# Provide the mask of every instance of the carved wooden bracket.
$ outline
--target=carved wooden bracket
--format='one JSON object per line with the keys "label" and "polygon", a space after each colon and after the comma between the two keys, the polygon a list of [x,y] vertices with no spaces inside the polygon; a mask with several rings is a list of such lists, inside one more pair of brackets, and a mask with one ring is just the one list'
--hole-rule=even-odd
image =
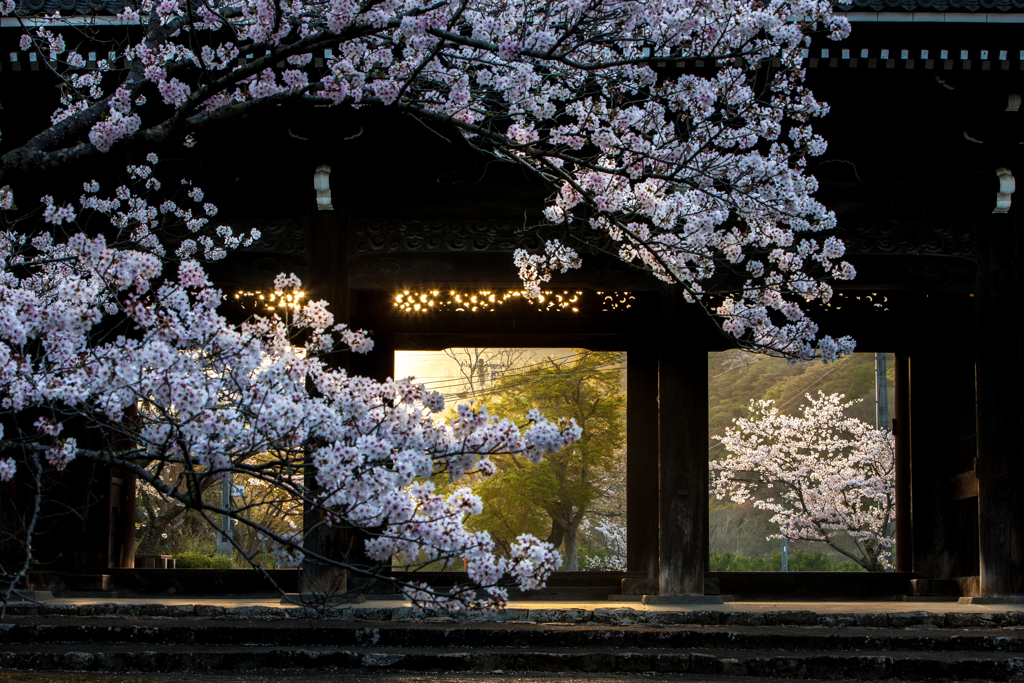
{"label": "carved wooden bracket", "polygon": [[1011,199],[1012,195],[1015,190],[1015,179],[1010,170],[1005,168],[997,168],[996,172],[999,179],[999,189],[997,195],[997,201],[993,213],[998,213],[1003,214],[1008,213],[1011,203]]}
{"label": "carved wooden bracket", "polygon": [[316,194],[317,207],[319,211],[329,211],[334,210],[331,200],[330,177],[331,166],[327,165],[321,165],[316,168],[314,175],[314,187]]}

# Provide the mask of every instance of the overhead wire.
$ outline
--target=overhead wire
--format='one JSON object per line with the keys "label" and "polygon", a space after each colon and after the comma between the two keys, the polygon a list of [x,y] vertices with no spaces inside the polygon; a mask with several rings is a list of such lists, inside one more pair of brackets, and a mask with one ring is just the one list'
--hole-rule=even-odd
{"label": "overhead wire", "polygon": [[[473,398],[496,394],[552,380],[551,375],[512,384],[503,381],[500,386],[493,385],[470,391],[462,390],[466,385],[466,380],[458,379],[442,384],[426,382],[422,385],[429,390],[439,390],[447,396],[458,394],[460,398]],[[583,356],[582,352],[556,358],[548,357],[541,361],[517,368],[515,372],[501,374],[501,380],[532,375],[534,368],[554,362],[573,362]],[[622,361],[613,361],[596,365],[591,365],[581,368],[576,368],[566,372],[556,373],[556,377],[566,377],[587,372],[592,372],[596,371],[602,374],[613,371],[601,369],[621,365]],[[461,390],[448,392],[442,390],[446,388],[456,388]]]}
{"label": "overhead wire", "polygon": [[[536,379],[531,381],[522,382],[518,384],[495,386],[466,393],[466,398],[497,394],[507,392],[507,391],[550,381],[553,377],[562,378],[580,374],[598,371],[602,368],[620,365],[620,361],[616,361],[598,365],[581,368],[575,370],[571,372],[559,373],[555,375]],[[599,374],[604,374],[612,372],[611,370],[599,371]]]}
{"label": "overhead wire", "polygon": [[[556,362],[571,361],[569,360],[578,358],[583,354],[577,353],[559,357],[553,359],[548,355],[544,360],[518,367],[513,371],[502,373],[502,377],[514,377],[525,374],[542,365],[547,365],[552,359]],[[430,382],[422,382],[422,385],[429,390],[440,390],[446,388],[465,386],[466,382],[465,378],[443,378]],[[444,358],[450,358],[448,355]]]}

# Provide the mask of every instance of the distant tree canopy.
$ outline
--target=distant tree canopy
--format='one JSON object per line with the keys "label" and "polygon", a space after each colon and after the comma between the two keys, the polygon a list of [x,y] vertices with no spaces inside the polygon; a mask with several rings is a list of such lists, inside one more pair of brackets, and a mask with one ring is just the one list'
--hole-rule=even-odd
{"label": "distant tree canopy", "polygon": [[579,527],[611,487],[609,479],[623,453],[625,442],[625,393],[622,387],[622,354],[578,350],[568,358],[550,358],[496,379],[491,396],[484,401],[490,411],[500,414],[520,413],[537,406],[550,418],[574,418],[583,431],[580,441],[534,466],[521,456],[501,456],[493,459],[498,472],[476,485],[474,491],[484,499],[484,512],[469,522],[477,528],[490,532],[500,550],[509,547],[520,533],[533,533],[562,549],[565,560],[563,570],[579,570]]}

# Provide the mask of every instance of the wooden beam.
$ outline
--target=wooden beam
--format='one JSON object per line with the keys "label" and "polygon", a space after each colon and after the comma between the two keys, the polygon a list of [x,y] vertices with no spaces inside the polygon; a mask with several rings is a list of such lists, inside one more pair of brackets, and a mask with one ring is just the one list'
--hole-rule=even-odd
{"label": "wooden beam", "polygon": [[662,309],[659,355],[659,591],[661,595],[704,595],[704,575],[707,565],[708,480],[707,355],[701,331],[706,319],[696,307],[687,305],[679,287],[672,286],[665,288]]}
{"label": "wooden beam", "polygon": [[394,333],[395,349],[423,351],[428,350],[439,351],[449,348],[499,348],[511,345],[521,348],[581,348],[596,351],[627,351],[629,337],[623,334],[608,335],[598,334],[562,334],[558,333],[528,334],[505,333],[501,334],[478,334],[452,331],[443,333],[428,334],[408,333]]}
{"label": "wooden beam", "polygon": [[906,595],[911,593],[911,581],[917,575],[900,572],[712,572],[707,576],[718,580],[722,594],[729,594],[743,600],[756,599],[766,600],[779,599],[805,599],[831,600],[842,598],[858,600],[877,599],[883,596]]}
{"label": "wooden beam", "polygon": [[[369,290],[400,291],[404,288],[419,288],[478,287],[482,284],[496,288],[522,288],[522,282],[514,265],[512,252],[486,252],[405,251],[401,252],[376,252],[354,256],[346,262],[350,273],[350,284],[354,289]],[[612,256],[586,255],[584,268],[555,276],[550,284],[553,289],[595,288],[607,291],[614,290],[649,291],[658,289],[659,282],[644,270],[629,266]]]}

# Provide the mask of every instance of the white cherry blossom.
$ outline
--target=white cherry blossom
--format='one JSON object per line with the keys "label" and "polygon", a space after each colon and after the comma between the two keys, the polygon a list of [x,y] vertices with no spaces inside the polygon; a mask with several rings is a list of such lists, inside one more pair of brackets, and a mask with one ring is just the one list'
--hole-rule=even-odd
{"label": "white cherry blossom", "polygon": [[[891,568],[890,555],[894,543],[889,526],[894,519],[895,491],[895,440],[892,432],[872,427],[843,413],[853,402],[845,402],[842,394],[826,395],[820,392],[816,399],[808,395],[800,416],[785,415],[770,401],[751,402],[749,417],[737,418],[724,436],[716,437],[730,454],[724,460],[710,462],[712,494],[737,503],[753,502],[756,507],[773,512],[772,522],[779,526],[779,533],[770,537],[822,542],[873,572]],[[853,540],[852,546],[838,539],[844,535]]]}
{"label": "white cherry blossom", "polygon": [[[484,152],[525,167],[548,182],[553,190],[540,222],[562,233],[537,254],[515,254],[527,290],[535,296],[552,276],[582,263],[575,246],[596,232],[606,235],[615,255],[683,288],[688,299],[702,306],[745,346],[793,358],[832,358],[853,351],[853,340],[825,338],[801,312],[809,303],[830,301],[832,281],[855,276],[838,238],[804,239],[835,227],[835,215],[813,198],[818,184],[806,171],[807,158],[822,154],[827,146],[810,124],[829,110],[804,87],[804,56],[811,33],[843,38],[850,28],[826,0],[612,0],[509,3],[502,0],[410,0],[360,3],[353,0],[214,0],[196,9],[186,2],[129,2],[122,19],[140,25],[138,33],[108,44],[114,59],[133,61],[125,75],[112,72],[109,59],[91,66],[78,54],[83,48],[49,28],[26,28],[20,47],[42,53],[44,65],[63,81],[61,106],[36,138],[0,157],[0,188],[11,179],[48,169],[55,158],[70,161],[149,141],[174,140],[191,147],[205,123],[269,104],[302,101],[341,107],[390,106],[423,120],[452,126]],[[179,245],[180,258],[221,252],[195,239]],[[74,218],[71,207],[48,205],[45,219],[60,224]],[[184,219],[196,231],[207,220],[198,214]],[[155,97],[166,107],[142,107]]]}
{"label": "white cherry blossom", "polygon": [[[154,156],[128,172],[146,190],[123,184],[108,198],[99,198],[97,183],[89,182],[74,220],[107,221],[111,230],[95,237],[76,231],[61,239],[43,225],[29,235],[10,230],[0,233],[0,415],[14,428],[0,433],[0,446],[23,454],[0,459],[0,481],[44,468],[62,470],[79,457],[125,468],[162,493],[196,509],[224,512],[191,495],[204,480],[225,481],[234,475],[277,489],[283,497],[320,509],[327,523],[366,529],[369,556],[383,562],[400,553],[409,558],[468,558],[471,577],[489,596],[481,602],[470,591],[447,595],[419,586],[411,594],[432,608],[501,608],[506,596],[501,586],[514,579],[524,587],[538,587],[558,564],[551,546],[524,536],[513,558],[496,558],[488,535],[468,531],[463,522],[481,511],[481,500],[466,488],[443,498],[433,492],[432,476],[494,471],[488,456],[498,453],[522,453],[533,460],[555,452],[581,436],[574,421],[552,423],[532,411],[523,432],[508,419],[497,419],[477,405],[462,405],[451,425],[438,418],[444,399],[405,378],[376,382],[328,366],[320,354],[344,343],[357,352],[373,348],[365,333],[337,324],[324,301],[305,302],[234,325],[216,311],[222,299],[198,259],[168,256],[165,240],[191,232],[184,216],[205,198],[201,190],[187,185],[173,212],[161,212],[150,198],[159,196],[149,183],[158,159]],[[309,553],[300,534],[277,535],[262,527],[281,566],[298,566]],[[207,254],[232,248],[239,241],[230,228],[221,225],[200,235],[208,241]],[[280,274],[273,283],[277,300],[300,301],[301,281],[293,274]],[[156,463],[184,465],[180,480],[170,487],[146,467]],[[43,198],[46,209],[59,205],[50,197]],[[232,513],[239,523],[252,524],[244,515]],[[307,470],[317,487],[305,487]],[[326,559],[345,565],[343,557]]]}

